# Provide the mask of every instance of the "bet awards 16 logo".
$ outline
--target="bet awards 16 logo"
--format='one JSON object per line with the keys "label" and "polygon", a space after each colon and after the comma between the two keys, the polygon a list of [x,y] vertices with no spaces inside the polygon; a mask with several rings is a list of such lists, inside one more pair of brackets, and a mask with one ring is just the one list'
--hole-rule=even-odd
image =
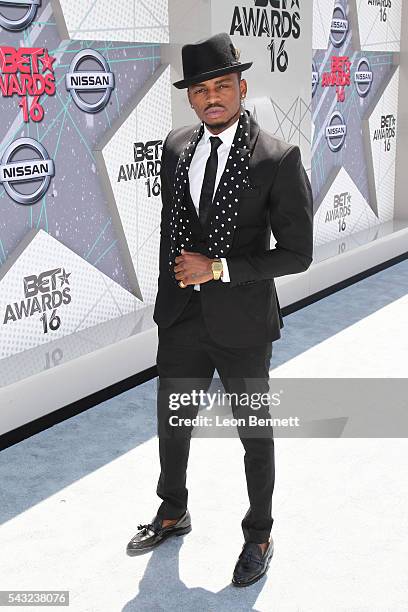
{"label": "bet awards 16 logo", "polygon": [[16,48],[9,46],[0,46],[0,90],[3,97],[19,96],[21,101],[17,104],[22,108],[23,122],[41,122],[44,116],[43,102],[39,100],[43,95],[53,96],[56,90],[53,65],[55,58],[49,54],[47,48],[27,47]]}
{"label": "bet awards 16 logo", "polygon": [[351,201],[352,197],[349,192],[344,192],[334,195],[333,208],[327,211],[325,219],[325,223],[336,221],[338,220],[339,232],[344,232],[347,226],[345,218],[351,215]]}
{"label": "bet awards 16 logo", "polygon": [[373,139],[373,141],[377,142],[384,141],[384,147],[386,152],[389,152],[391,149],[391,141],[396,138],[396,119],[394,115],[390,114],[388,115],[382,115],[381,118],[380,128],[375,129]]}
{"label": "bet awards 16 logo", "polygon": [[345,98],[345,87],[350,86],[351,76],[351,63],[348,56],[331,56],[331,72],[324,72],[322,76],[322,87],[336,87],[337,102],[344,102]]}
{"label": "bet awards 16 logo", "polygon": [[299,0],[253,0],[254,6],[248,7],[235,6],[229,35],[234,35],[260,37],[265,36],[271,39],[267,47],[270,52],[271,66],[271,71],[285,72],[289,65],[289,58],[286,46],[287,38],[299,39],[301,32],[300,24],[301,20]]}
{"label": "bet awards 16 logo", "polygon": [[134,143],[133,152],[133,162],[129,164],[122,164],[119,169],[119,173],[117,182],[144,179],[145,181],[148,197],[159,196],[161,192],[161,186],[159,177],[161,166],[161,158],[162,140],[153,140],[155,141],[139,142]]}
{"label": "bet awards 16 logo", "polygon": [[54,268],[56,269],[47,270],[38,275],[32,275],[24,277],[23,281],[24,293],[24,298],[18,302],[11,303],[6,306],[3,320],[3,324],[23,319],[32,316],[37,313],[42,314],[40,318],[43,325],[43,334],[58,330],[61,324],[61,319],[56,313],[61,304],[69,304],[71,301],[71,296],[69,282],[69,277],[71,273],[67,273],[64,268]]}
{"label": "bet awards 16 logo", "polygon": [[385,23],[388,19],[388,13],[392,8],[392,0],[367,0],[368,6],[379,8],[379,21]]}

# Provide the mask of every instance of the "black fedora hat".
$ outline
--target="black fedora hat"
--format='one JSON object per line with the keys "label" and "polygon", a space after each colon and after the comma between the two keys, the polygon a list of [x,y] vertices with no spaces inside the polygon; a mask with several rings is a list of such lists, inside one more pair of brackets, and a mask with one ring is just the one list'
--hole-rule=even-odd
{"label": "black fedora hat", "polygon": [[232,72],[240,72],[246,70],[251,67],[253,62],[243,63],[239,62],[239,52],[234,45],[230,37],[227,33],[220,33],[192,44],[187,44],[182,47],[183,79],[173,83],[174,87],[181,89],[193,84]]}

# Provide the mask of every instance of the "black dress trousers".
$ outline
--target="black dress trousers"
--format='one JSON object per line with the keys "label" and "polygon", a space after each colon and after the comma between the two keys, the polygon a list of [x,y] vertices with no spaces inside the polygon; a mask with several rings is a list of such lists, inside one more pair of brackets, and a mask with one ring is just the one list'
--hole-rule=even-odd
{"label": "black dress trousers", "polygon": [[[174,426],[170,432],[168,421],[171,394],[189,393],[193,390],[208,390],[216,368],[226,392],[239,394],[248,393],[269,393],[269,369],[272,352],[272,342],[246,348],[231,348],[220,345],[209,336],[202,313],[201,304],[201,292],[193,290],[189,301],[181,314],[174,324],[166,328],[159,327],[159,340],[157,356],[158,379],[157,416],[161,470],[156,491],[162,502],[158,511],[158,517],[170,519],[179,517],[187,508],[188,492],[186,485],[186,476],[192,427],[183,428],[183,435],[174,435]],[[250,504],[241,524],[245,541],[261,543],[268,541],[273,523],[272,513],[272,497],[275,479],[274,442],[271,426],[263,438],[247,436],[247,429],[238,425],[237,430],[245,450],[244,461],[248,495]],[[177,415],[193,418],[198,414],[198,406],[193,403],[178,410]],[[231,400],[233,416],[237,418],[244,415],[242,406]],[[257,416],[271,416],[265,407],[257,411]],[[220,504],[225,508],[224,500],[219,499]]]}

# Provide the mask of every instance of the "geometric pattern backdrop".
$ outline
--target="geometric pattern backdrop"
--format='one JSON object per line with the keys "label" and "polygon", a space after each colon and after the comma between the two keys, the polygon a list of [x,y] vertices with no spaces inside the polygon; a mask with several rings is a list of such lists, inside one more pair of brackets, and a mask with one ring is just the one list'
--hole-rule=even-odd
{"label": "geometric pattern backdrop", "polygon": [[[157,79],[146,94],[108,142],[102,149],[102,159],[112,191],[112,215],[117,214],[120,230],[126,242],[124,246],[128,249],[138,285],[138,294],[143,301],[138,303],[140,307],[153,302],[157,293],[158,261],[160,238],[161,192],[160,180],[158,174],[162,150],[163,136],[171,130],[172,124],[171,107],[163,101],[169,100],[171,95],[170,68],[168,67]],[[136,148],[136,162],[135,157],[134,143],[139,143]]]}
{"label": "geometric pattern backdrop", "polygon": [[[21,29],[9,26],[27,12],[27,6],[0,5],[0,67],[2,120],[0,126],[0,172],[7,168],[7,162],[22,167],[28,161],[38,167],[41,155],[29,148],[16,148],[12,156],[6,159],[8,150],[27,138],[43,147],[53,166],[45,192],[32,204],[22,204],[6,190],[6,182],[0,183],[0,274],[4,265],[14,259],[13,253],[32,230],[42,230],[64,247],[108,278],[129,296],[125,312],[109,301],[100,316],[83,318],[93,325],[151,303],[155,280],[149,285],[148,277],[156,279],[157,256],[151,260],[151,250],[157,246],[161,202],[157,192],[157,175],[160,170],[161,145],[155,148],[154,168],[150,169],[152,194],[143,198],[139,185],[147,179],[134,180],[130,177],[127,205],[138,221],[141,254],[140,267],[145,271],[138,280],[133,258],[126,256],[126,240],[117,222],[118,213],[111,195],[118,181],[118,168],[108,177],[111,184],[107,185],[101,149],[109,142],[113,143],[126,117],[133,117],[134,125],[122,140],[124,154],[119,163],[138,166],[140,173],[151,157],[139,162],[141,144],[154,140],[161,143],[171,127],[171,109],[169,75],[161,65],[161,44],[169,41],[167,0],[150,3],[141,0],[125,3],[98,1],[78,2],[41,0],[33,19]],[[89,108],[104,96],[107,87],[86,88],[86,79],[92,84],[92,77],[81,76],[81,86],[67,86],[68,77],[81,72],[88,75],[111,73],[110,97],[96,113],[85,109],[75,101],[75,90]],[[22,195],[33,192],[46,179],[36,180],[31,176],[29,181],[9,181],[13,192]],[[26,78],[30,84],[43,81],[47,76],[54,85],[54,91],[22,91],[22,83]],[[41,106],[43,116],[39,119],[30,113],[28,122],[23,114],[23,103]],[[66,311],[59,334],[75,329],[69,318],[74,310],[72,305]],[[37,326],[38,344],[55,339],[57,332],[44,335],[41,326]],[[151,114],[147,113],[150,132],[136,110],[140,103],[144,113],[148,103]],[[33,260],[25,275],[38,275],[44,270]],[[147,224],[152,234],[153,247],[149,245]],[[8,324],[18,326],[23,326],[22,319]],[[7,304],[2,302],[0,308],[3,313]],[[23,287],[22,278],[15,281]],[[78,59],[85,49],[84,59]]]}
{"label": "geometric pattern backdrop", "polygon": [[360,42],[360,48],[365,51],[369,50],[388,51],[398,52],[400,49],[402,0],[390,0],[380,2],[364,0],[357,0],[357,8],[358,26]]}
{"label": "geometric pattern backdrop", "polygon": [[307,102],[300,97],[297,97],[289,103],[287,108],[282,108],[280,104],[272,97],[254,98],[250,97],[246,102],[246,108],[250,110],[258,122],[263,126],[268,126],[268,131],[277,138],[281,139],[291,144],[298,145],[302,152],[302,162],[309,174],[310,172],[310,149],[311,145],[310,128],[310,124],[311,104]]}
{"label": "geometric pattern backdrop", "polygon": [[59,0],[62,10],[69,38],[74,39],[100,39],[114,41],[124,41],[133,42],[140,39],[144,42],[169,43],[168,10],[168,0],[129,0],[125,1],[99,0]]}
{"label": "geometric pattern backdrop", "polygon": [[4,358],[87,328],[134,311],[137,299],[130,293],[43,230],[32,229],[24,239],[22,252],[0,269],[0,322],[1,326],[0,359]]}
{"label": "geometric pattern backdrop", "polygon": [[[29,5],[0,2],[0,90],[2,114],[0,128],[0,307],[2,318],[0,332],[4,357],[152,304],[157,290],[161,190],[159,175],[163,140],[172,127],[171,86],[170,68],[160,62],[162,44],[191,42],[185,3],[178,1],[170,6],[179,28],[175,36],[169,29],[169,0],[114,2],[106,0],[41,0],[26,20]],[[364,0],[314,0],[313,5],[296,0],[256,3],[252,0],[225,0],[219,3],[198,3],[208,19],[194,25],[194,31],[229,32],[244,61],[255,62],[248,75],[250,87],[246,104],[263,128],[275,136],[300,147],[304,164],[311,178],[315,204],[315,246],[334,244],[339,237],[373,229],[393,216],[399,73],[394,54],[400,48],[401,0],[392,0],[389,8]],[[72,283],[71,301],[60,304],[61,294]],[[313,98],[309,77],[313,30]]]}

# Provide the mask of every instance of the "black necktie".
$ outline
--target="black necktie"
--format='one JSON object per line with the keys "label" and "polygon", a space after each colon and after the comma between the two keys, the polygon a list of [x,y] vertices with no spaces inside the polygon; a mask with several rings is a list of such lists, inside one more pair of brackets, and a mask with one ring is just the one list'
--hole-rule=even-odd
{"label": "black necktie", "polygon": [[199,207],[199,219],[202,226],[204,226],[213,197],[218,164],[218,156],[217,149],[222,144],[222,140],[218,137],[210,137],[211,147],[211,152],[206,164],[205,172],[200,196]]}

